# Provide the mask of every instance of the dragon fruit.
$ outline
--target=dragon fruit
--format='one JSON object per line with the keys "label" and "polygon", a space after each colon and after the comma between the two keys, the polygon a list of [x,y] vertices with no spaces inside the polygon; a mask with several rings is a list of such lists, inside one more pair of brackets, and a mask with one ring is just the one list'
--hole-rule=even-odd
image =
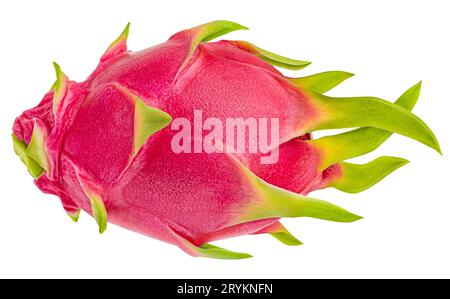
{"label": "dragon fruit", "polygon": [[[13,148],[33,177],[38,188],[46,193],[57,195],[71,219],[77,221],[81,210],[93,216],[103,234],[109,222],[175,245],[193,256],[227,259],[248,258],[249,254],[231,251],[209,244],[211,241],[249,234],[269,234],[287,245],[302,245],[279,221],[282,217],[310,217],[332,221],[351,222],[362,218],[331,203],[305,196],[311,191],[331,187],[347,192],[361,192],[408,162],[402,158],[382,156],[366,164],[353,164],[344,161],[374,151],[394,132],[416,140],[440,152],[438,141],[424,122],[410,112],[418,99],[421,83],[412,86],[394,103],[373,97],[334,98],[323,94],[353,75],[343,71],[331,71],[305,77],[291,78],[285,76],[275,67],[298,70],[308,66],[310,62],[291,59],[270,52],[244,41],[209,41],[231,31],[248,28],[229,21],[216,21],[174,34],[166,43],[137,52],[127,51],[128,24],[124,31],[107,49],[93,73],[84,82],[78,83],[70,80],[54,62],[57,81],[36,107],[26,111],[16,119],[13,128]],[[252,151],[249,144],[234,152],[226,149],[237,143],[238,135],[218,134],[208,139],[215,125],[195,122],[199,112],[203,119],[277,119],[277,138],[268,142],[265,150]],[[202,131],[190,139],[180,140],[181,118]],[[353,128],[345,133],[313,139],[311,133],[316,130]],[[199,151],[196,145],[209,141],[215,146],[212,152]],[[277,160],[270,164],[263,159],[273,152],[277,153]],[[173,147],[178,141],[186,151],[176,151]]]}

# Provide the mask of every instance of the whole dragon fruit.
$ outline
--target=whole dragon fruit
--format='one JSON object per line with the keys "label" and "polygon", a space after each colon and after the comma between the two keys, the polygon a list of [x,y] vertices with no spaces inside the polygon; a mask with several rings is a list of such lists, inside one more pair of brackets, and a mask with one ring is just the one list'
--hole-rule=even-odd
{"label": "whole dragon fruit", "polygon": [[[94,217],[102,234],[109,222],[178,246],[190,255],[226,259],[246,258],[251,255],[231,251],[211,245],[210,241],[248,234],[270,234],[287,245],[302,244],[278,222],[281,217],[309,217],[342,222],[351,222],[362,218],[334,205],[304,195],[319,188],[333,187],[346,192],[359,192],[368,188],[408,161],[394,157],[380,157],[366,164],[352,164],[344,161],[368,153],[382,144],[393,132],[412,138],[440,152],[439,144],[430,129],[416,116],[410,112],[419,97],[420,83],[409,89],[394,104],[375,97],[336,98],[322,95],[352,75],[341,71],[326,72],[306,77],[290,78],[284,76],[273,66],[295,70],[306,67],[309,63],[280,56],[243,41],[207,42],[219,36],[245,27],[229,21],[216,21],[174,34],[167,42],[138,52],[128,52],[126,44],[129,27],[107,49],[94,72],[83,83],[71,82],[55,62],[56,82],[37,107],[26,111],[16,119],[13,128],[14,149],[35,179],[35,183],[43,192],[57,195],[68,214],[76,222],[81,209]],[[344,133],[313,139],[310,133],[319,129],[357,128]],[[235,120],[233,128],[224,133],[217,119],[227,124],[230,119]],[[256,135],[251,133],[252,121],[277,120],[269,123],[259,122]],[[251,145],[255,136],[261,141],[258,149]],[[272,136],[262,138],[264,129],[269,130]],[[181,131],[192,133],[188,137],[180,135]],[[202,150],[204,144],[210,144],[209,150]],[[241,143],[243,137],[249,137],[248,142]],[[239,136],[238,128],[246,132]]]}

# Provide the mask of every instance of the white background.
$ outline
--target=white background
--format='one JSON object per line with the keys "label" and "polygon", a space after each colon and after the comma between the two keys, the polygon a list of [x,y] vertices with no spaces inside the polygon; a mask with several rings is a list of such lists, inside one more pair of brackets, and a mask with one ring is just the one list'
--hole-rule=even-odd
{"label": "white background", "polygon": [[[450,235],[449,159],[445,155],[450,152],[449,44],[450,12],[448,1],[234,1],[42,1],[3,1],[0,5],[0,183],[0,277],[62,277],[233,278],[398,277],[450,277]],[[226,19],[238,22],[253,29],[229,34],[226,39],[244,39],[280,54],[314,62],[311,66],[301,72],[285,72],[297,76],[333,69],[349,71],[358,74],[331,93],[340,96],[373,95],[394,101],[406,88],[423,79],[422,96],[414,111],[434,130],[442,146],[444,158],[419,143],[396,135],[375,152],[357,160],[366,161],[380,155],[399,155],[412,161],[371,189],[355,196],[332,190],[314,191],[313,196],[332,201],[366,218],[354,223],[343,224],[307,219],[289,219],[282,222],[306,244],[299,247],[287,247],[266,236],[250,236],[216,242],[221,246],[234,250],[253,253],[254,258],[240,261],[225,261],[190,257],[175,247],[111,225],[104,235],[99,235],[94,220],[83,213],[76,225],[66,216],[57,198],[43,194],[33,185],[31,177],[13,152],[10,135],[13,120],[25,109],[35,106],[54,81],[53,60],[58,62],[71,79],[82,81],[94,68],[102,52],[118,35],[128,21],[132,23],[128,46],[134,51],[162,42],[174,32],[216,19]]]}

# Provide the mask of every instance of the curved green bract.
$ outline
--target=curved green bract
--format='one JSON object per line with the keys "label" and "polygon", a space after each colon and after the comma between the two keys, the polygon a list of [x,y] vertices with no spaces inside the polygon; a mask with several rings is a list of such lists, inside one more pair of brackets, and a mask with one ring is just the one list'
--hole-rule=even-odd
{"label": "curved green bract", "polygon": [[99,227],[99,233],[103,233],[106,230],[107,226],[107,212],[103,201],[101,197],[97,195],[87,192],[87,195],[90,201],[92,214],[97,223]]}
{"label": "curved green bract", "polygon": [[383,156],[365,164],[354,164],[345,162],[340,164],[343,176],[332,182],[329,186],[348,193],[357,193],[366,190],[380,181],[385,177],[397,169],[403,166],[409,162],[408,160],[396,157]]}
{"label": "curved green bract", "polygon": [[26,150],[28,146],[24,141],[20,140],[13,134],[12,135],[13,145],[14,151],[16,154],[25,165],[27,169],[34,179],[37,179],[43,174],[44,170],[39,164],[27,155]]}
{"label": "curved green bract", "polygon": [[410,111],[413,109],[419,98],[421,90],[422,81],[419,81],[418,83],[411,87],[402,94],[395,102],[395,104],[404,108]]}
{"label": "curved green bract", "polygon": [[310,95],[316,104],[322,111],[322,118],[308,128],[308,131],[357,127],[373,127],[400,134],[418,141],[432,148],[441,153],[439,144],[435,136],[428,126],[419,118],[404,108],[397,105],[378,98],[370,97],[335,98],[317,94]]}
{"label": "curved green bract", "polygon": [[49,169],[48,159],[45,147],[45,139],[43,131],[37,123],[35,123],[32,134],[30,142],[26,150],[26,155],[30,158],[34,160],[37,164],[46,171],[50,170]]}
{"label": "curved green bract", "polygon": [[252,255],[245,253],[235,252],[219,247],[206,243],[199,246],[196,245],[179,234],[173,229],[169,226],[167,227],[174,236],[179,242],[180,247],[189,252],[193,255],[196,256],[209,258],[222,259],[243,259],[252,257]]}
{"label": "curved green bract", "polygon": [[204,257],[219,259],[243,259],[250,258],[253,256],[247,253],[236,252],[232,251],[219,247],[206,243],[198,247],[197,246],[194,250],[199,254]]}
{"label": "curved green bract", "polygon": [[56,76],[56,80],[52,88],[54,89],[53,102],[53,110],[55,117],[59,114],[58,113],[59,106],[66,93],[68,83],[68,79],[67,77],[62,71],[59,65],[55,62],[53,62],[53,64],[55,71]]}
{"label": "curved green bract", "polygon": [[304,244],[294,236],[288,231],[284,231],[286,232],[278,232],[270,233],[271,237],[272,236],[282,243],[289,246],[298,246]]}
{"label": "curved green bract", "polygon": [[80,213],[80,210],[75,210],[77,211],[73,211],[67,212],[67,215],[71,218],[73,222],[78,222],[79,217]]}
{"label": "curved green bract", "polygon": [[196,35],[191,46],[195,47],[201,42],[206,42],[214,39],[218,37],[237,30],[248,30],[248,28],[244,26],[234,22],[223,20],[217,20],[189,29],[197,34]]}
{"label": "curved green bract", "polygon": [[260,196],[248,204],[248,206],[241,216],[236,219],[234,224],[244,223],[250,221],[270,218],[293,217],[309,217],[326,220],[340,222],[352,222],[362,218],[340,207],[322,200],[312,198],[295,193],[272,185],[262,180],[241,163],[231,156],[229,156],[238,166],[255,190]]}
{"label": "curved green bract", "polygon": [[234,43],[238,44],[239,46],[244,48],[258,56],[258,57],[275,66],[291,70],[298,70],[302,69],[311,64],[311,62],[300,60],[293,59],[279,55],[261,48],[254,45],[248,42],[244,41],[235,41]]}
{"label": "curved green bract", "polygon": [[135,115],[135,126],[134,149],[135,156],[148,138],[150,136],[166,127],[171,123],[172,119],[170,115],[163,111],[146,105],[141,99],[136,100]]}
{"label": "curved green bract", "polygon": [[133,144],[134,150],[134,155],[136,155],[149,137],[159,131],[166,127],[171,123],[172,119],[170,115],[165,112],[161,110],[147,105],[145,101],[125,87],[118,84],[114,85],[130,99],[135,102],[134,127],[134,140]]}
{"label": "curved green bract", "polygon": [[[327,136],[317,139],[309,141],[308,142],[319,148],[322,154],[322,162],[320,170],[323,170],[333,164],[344,160],[363,155],[372,151],[379,147],[382,144],[392,135],[392,132],[380,129],[369,127],[363,127],[347,132],[335,135]],[[421,84],[419,81],[419,83],[410,88],[399,97],[395,103],[397,105],[410,111],[416,104],[420,94]]]}
{"label": "curved green bract", "polygon": [[321,94],[326,92],[337,86],[341,83],[354,75],[354,74],[346,72],[340,71],[328,71],[308,76],[296,78],[286,78],[293,84],[300,88],[315,92]]}
{"label": "curved green bract", "polygon": [[253,233],[254,234],[268,234],[275,238],[282,243],[289,246],[296,246],[304,244],[300,241],[294,236],[278,221],[276,221],[276,222],[260,230]]}
{"label": "curved green bract", "polygon": [[121,42],[126,43],[129,35],[130,22],[128,22],[126,26],[122,32],[117,39],[113,41],[107,49],[106,52],[110,51],[112,49]]}
{"label": "curved green bract", "polygon": [[363,218],[333,204],[325,201],[304,196],[273,186],[266,184],[260,184],[260,189],[264,195],[264,200],[260,203],[250,206],[244,218],[247,221],[280,217],[308,217],[337,222],[352,222]]}
{"label": "curved green bract", "polygon": [[348,159],[360,156],[368,153],[379,147],[387,138],[383,138],[384,140],[380,138],[372,138],[371,130],[366,130],[366,128],[361,128],[350,131],[352,133],[345,133],[324,137],[309,141],[307,142],[320,149],[322,156],[321,164],[319,170],[323,170],[335,163]]}
{"label": "curved green bract", "polygon": [[248,28],[242,25],[230,21],[222,20],[216,20],[187,30],[190,34],[191,38],[189,51],[185,59],[179,69],[175,77],[175,81],[178,77],[178,76],[184,69],[189,62],[196,49],[201,42],[206,42],[218,37],[237,30],[247,30]]}

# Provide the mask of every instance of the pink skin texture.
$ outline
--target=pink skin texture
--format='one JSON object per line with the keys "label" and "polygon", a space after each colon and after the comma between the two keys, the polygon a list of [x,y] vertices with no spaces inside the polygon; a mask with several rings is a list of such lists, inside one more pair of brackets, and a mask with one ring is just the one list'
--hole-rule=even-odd
{"label": "pink skin texture", "polygon": [[[42,191],[59,197],[65,210],[75,222],[82,210],[94,217],[102,234],[109,222],[177,246],[190,255],[224,259],[238,259],[250,257],[247,253],[236,252],[212,245],[207,242],[249,234],[268,234],[288,245],[303,244],[289,233],[278,220],[284,217],[308,217],[341,222],[353,222],[360,217],[330,203],[306,196],[310,191],[330,187],[353,193],[365,190],[408,161],[395,157],[380,157],[365,164],[351,164],[344,160],[365,154],[377,148],[394,132],[416,140],[440,152],[436,138],[423,121],[410,112],[419,97],[420,83],[410,88],[394,103],[372,97],[336,98],[323,95],[353,74],[340,71],[331,71],[303,77],[288,78],[275,67],[298,70],[308,66],[309,62],[291,59],[269,52],[244,41],[227,41],[209,42],[213,38],[246,27],[229,21],[214,21],[175,34],[164,43],[136,52],[129,51],[126,44],[129,26],[107,49],[93,73],[83,82],[78,83],[70,80],[55,62],[57,80],[38,105],[19,116],[13,126],[14,150],[33,176],[37,187]],[[275,164],[263,164],[261,159],[266,153],[251,153],[246,145],[244,152],[188,153],[175,153],[170,143],[179,131],[170,128],[173,119],[184,118],[194,124],[194,110],[202,111],[203,120],[212,117],[224,121],[228,118],[279,119],[279,140],[269,146],[280,154]],[[351,128],[344,133],[313,139],[311,132],[318,130]],[[201,138],[208,134],[204,129]]]}

